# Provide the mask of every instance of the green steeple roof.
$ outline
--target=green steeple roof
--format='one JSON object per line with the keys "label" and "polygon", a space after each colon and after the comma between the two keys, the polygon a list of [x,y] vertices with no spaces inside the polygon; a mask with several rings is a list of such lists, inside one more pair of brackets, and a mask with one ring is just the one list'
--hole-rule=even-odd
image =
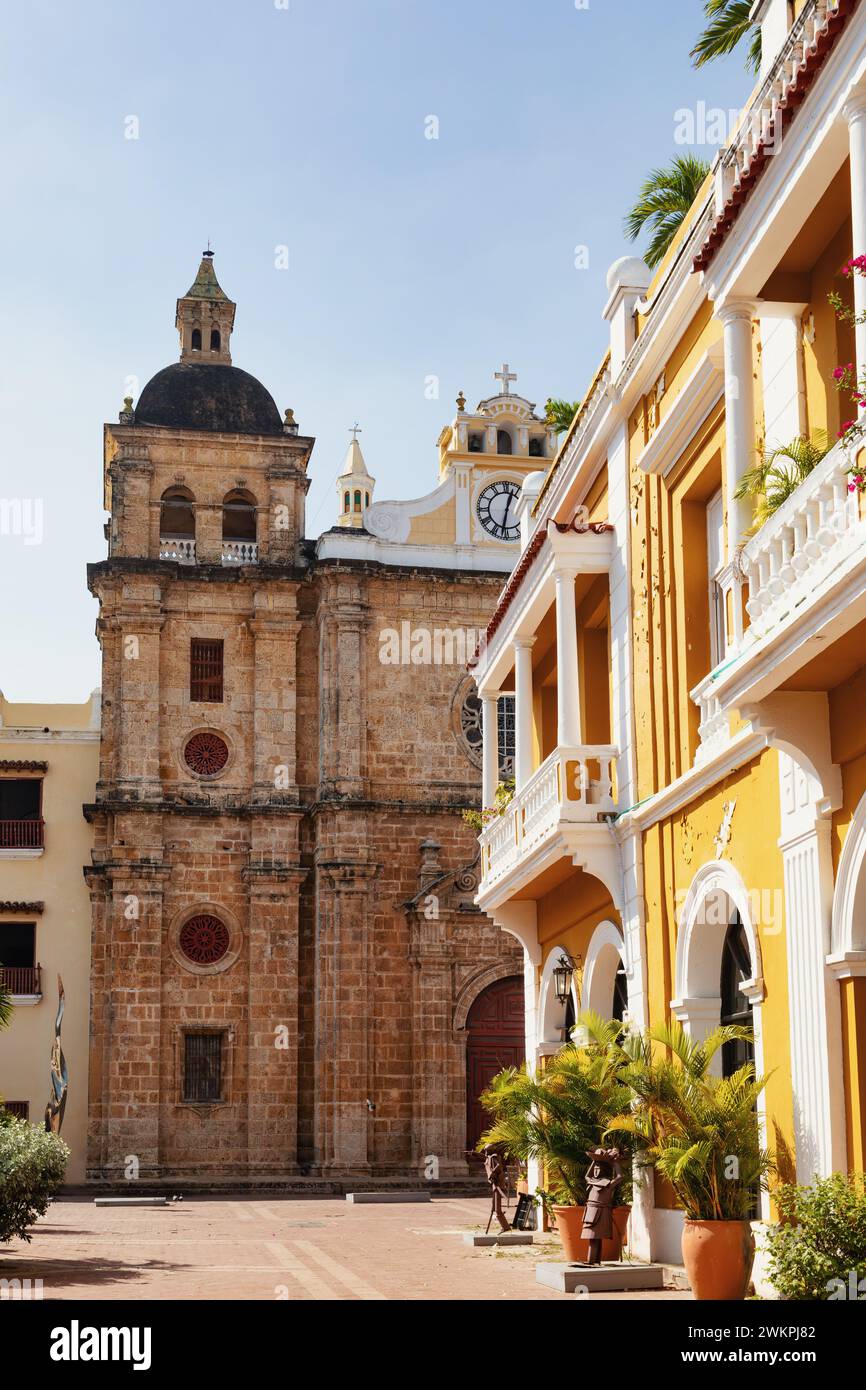
{"label": "green steeple roof", "polygon": [[192,285],[184,298],[190,298],[206,300],[218,300],[229,302],[217,279],[213,265],[213,253],[209,251],[204,253],[196,276]]}

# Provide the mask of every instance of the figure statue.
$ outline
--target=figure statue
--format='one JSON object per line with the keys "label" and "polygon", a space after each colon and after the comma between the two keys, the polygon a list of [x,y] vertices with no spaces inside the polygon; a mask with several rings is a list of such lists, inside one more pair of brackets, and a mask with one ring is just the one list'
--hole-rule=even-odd
{"label": "figure statue", "polygon": [[507,1160],[502,1150],[495,1145],[488,1145],[484,1150],[484,1162],[486,1178],[491,1190],[491,1210],[486,1229],[487,1234],[494,1216],[498,1219],[500,1231],[507,1232],[510,1228],[503,1211],[503,1199],[506,1195],[507,1173]]}
{"label": "figure statue", "polygon": [[621,1151],[617,1148],[605,1149],[598,1147],[586,1152],[591,1161],[585,1176],[589,1191],[586,1204],[581,1238],[589,1242],[589,1265],[596,1265],[601,1263],[602,1240],[613,1237],[613,1210],[616,1193],[623,1180],[621,1164]]}
{"label": "figure statue", "polygon": [[58,1008],[55,1020],[55,1035],[51,1050],[50,1070],[51,1096],[45,1110],[45,1128],[47,1132],[59,1134],[64,1117],[68,1086],[68,1072],[66,1060],[61,1045],[61,1028],[65,1007],[65,995],[62,979],[58,974]]}

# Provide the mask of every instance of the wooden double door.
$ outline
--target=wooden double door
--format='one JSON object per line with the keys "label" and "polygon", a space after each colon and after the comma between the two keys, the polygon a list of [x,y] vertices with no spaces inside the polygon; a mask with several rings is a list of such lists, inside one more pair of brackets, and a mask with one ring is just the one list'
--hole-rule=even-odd
{"label": "wooden double door", "polygon": [[494,1076],[505,1067],[522,1065],[525,1052],[523,977],[518,975],[494,982],[480,994],[471,1007],[467,1021],[467,1150],[473,1151],[481,1135],[489,1124],[489,1117],[481,1105],[479,1098]]}

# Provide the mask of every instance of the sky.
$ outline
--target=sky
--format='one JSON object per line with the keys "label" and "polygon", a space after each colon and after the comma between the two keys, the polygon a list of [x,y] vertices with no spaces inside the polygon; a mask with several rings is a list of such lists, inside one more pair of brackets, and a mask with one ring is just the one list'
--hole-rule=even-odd
{"label": "sky", "polygon": [[647,172],[682,151],[682,110],[692,111],[700,138],[701,108],[736,108],[752,87],[739,54],[696,72],[688,55],[702,24],[703,0],[224,0],[17,0],[0,19],[0,90],[3,214],[0,225],[0,688],[9,700],[82,701],[101,679],[95,603],[86,589],[86,563],[105,558],[101,426],[179,353],[173,315],[210,239],[220,284],[237,305],[232,361],[264,381],[280,409],[292,406],[302,433],[315,435],[306,534],[316,536],[336,520],[336,483],[355,420],[378,500],[422,495],[436,486],[437,438],[462,388],[472,405],[498,390],[492,374],[506,359],[519,376],[514,389],[542,407],[548,396],[579,399],[605,350],[605,271],[618,256],[632,252],[621,225]]}

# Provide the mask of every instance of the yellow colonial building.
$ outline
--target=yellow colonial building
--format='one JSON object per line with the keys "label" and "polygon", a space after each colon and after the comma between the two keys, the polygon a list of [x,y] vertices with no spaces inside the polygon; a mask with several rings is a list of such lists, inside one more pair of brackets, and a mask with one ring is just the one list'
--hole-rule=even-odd
{"label": "yellow colonial building", "polygon": [[[552,465],[526,479],[519,501],[523,552],[497,606],[475,671],[485,720],[484,805],[495,804],[497,703],[506,693],[516,701],[515,797],[481,834],[482,877],[476,902],[524,946],[527,1055],[531,1064],[561,1045],[567,1025],[581,1006],[645,1027],[675,1016],[698,1038],[722,1021],[751,1024],[757,1069],[770,1074],[761,1121],[783,1175],[801,1179],[866,1166],[866,501],[852,482],[860,441],[839,429],[854,410],[832,380],[835,367],[851,362],[866,373],[866,278],[844,268],[866,249],[866,5],[856,0],[761,0],[753,12],[763,29],[763,71],[730,146],[721,152],[675,242],[654,275],[634,257],[617,261],[607,274],[609,347]],[[827,434],[825,454],[782,505],[755,524],[755,499],[736,496],[746,474],[778,447]],[[632,1249],[642,1257],[678,1261],[682,1220],[668,1191],[645,1178],[632,1213]],[[563,957],[575,966],[570,1000],[558,1000],[553,972]],[[744,1058],[730,1048],[718,1063],[733,1070]],[[850,315],[840,317],[827,297],[835,293]]]}
{"label": "yellow colonial building", "polygon": [[100,696],[98,691],[80,706],[13,703],[0,696],[0,969],[14,1005],[11,1026],[0,1033],[0,1098],[10,1112],[41,1126],[51,1091],[50,1068],[58,1011],[58,978],[62,979],[65,1001],[60,1033],[69,1079],[61,1136],[71,1148],[66,1184],[84,1183],[87,1120],[90,995],[90,897],[81,869],[89,860],[94,836],[82,813],[82,805],[93,800],[97,778],[100,729]]}

